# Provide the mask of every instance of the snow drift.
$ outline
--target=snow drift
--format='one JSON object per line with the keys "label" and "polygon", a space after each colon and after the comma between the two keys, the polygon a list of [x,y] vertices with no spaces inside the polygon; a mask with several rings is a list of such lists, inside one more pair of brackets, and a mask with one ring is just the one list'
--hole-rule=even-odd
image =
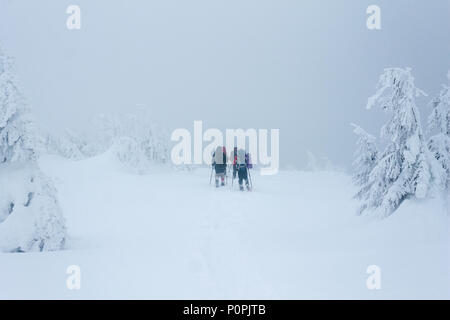
{"label": "snow drift", "polygon": [[0,194],[0,251],[12,252],[45,251],[63,249],[66,237],[66,230],[60,207],[55,196],[56,191],[48,178],[35,166],[25,166],[16,164],[0,165],[0,186],[2,186]]}

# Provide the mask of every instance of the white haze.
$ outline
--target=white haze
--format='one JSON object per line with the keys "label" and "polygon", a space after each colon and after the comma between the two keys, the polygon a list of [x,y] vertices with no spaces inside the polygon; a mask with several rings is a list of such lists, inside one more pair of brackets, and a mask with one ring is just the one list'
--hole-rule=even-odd
{"label": "white haze", "polygon": [[[192,129],[193,120],[203,120],[205,128],[280,128],[280,161],[283,166],[305,167],[308,149],[320,157],[325,156],[342,167],[349,167],[356,140],[349,123],[355,122],[376,136],[386,117],[380,110],[365,111],[367,97],[374,93],[378,76],[386,66],[412,67],[417,86],[432,96],[438,93],[450,66],[449,18],[450,6],[447,0],[425,1],[376,1],[381,8],[382,31],[369,31],[366,27],[366,8],[375,1],[222,0],[96,1],[78,0],[64,1],[22,1],[0,0],[0,41],[6,53],[15,57],[23,89],[38,121],[53,130],[68,128],[84,130],[89,128],[92,118],[100,113],[132,111],[137,105],[150,109],[156,120],[167,128],[168,132],[181,127]],[[71,4],[80,5],[82,12],[82,28],[78,31],[66,30],[66,7]],[[424,117],[429,111],[425,106],[429,98],[419,98],[418,103]]]}

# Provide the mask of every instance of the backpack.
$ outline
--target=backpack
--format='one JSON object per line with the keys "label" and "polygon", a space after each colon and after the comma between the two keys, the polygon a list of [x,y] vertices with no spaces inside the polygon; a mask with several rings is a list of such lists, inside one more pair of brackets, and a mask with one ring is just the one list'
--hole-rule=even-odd
{"label": "backpack", "polygon": [[237,152],[237,154],[236,161],[237,165],[245,165],[246,163],[246,154],[244,150],[243,149],[239,149]]}
{"label": "backpack", "polygon": [[246,155],[246,159],[247,167],[250,169],[254,168],[253,167],[250,153],[247,153]]}
{"label": "backpack", "polygon": [[218,146],[215,151],[214,156],[214,160],[216,164],[224,164],[224,148],[220,146]]}

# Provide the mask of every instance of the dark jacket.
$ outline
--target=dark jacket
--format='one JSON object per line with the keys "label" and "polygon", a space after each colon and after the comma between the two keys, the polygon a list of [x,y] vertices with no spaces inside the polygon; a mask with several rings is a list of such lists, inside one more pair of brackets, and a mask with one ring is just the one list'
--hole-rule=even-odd
{"label": "dark jacket", "polygon": [[226,173],[227,163],[227,157],[225,151],[223,154],[223,162],[221,163],[216,163],[215,160],[215,151],[212,156],[213,157],[212,164],[212,165],[215,169],[216,174]]}

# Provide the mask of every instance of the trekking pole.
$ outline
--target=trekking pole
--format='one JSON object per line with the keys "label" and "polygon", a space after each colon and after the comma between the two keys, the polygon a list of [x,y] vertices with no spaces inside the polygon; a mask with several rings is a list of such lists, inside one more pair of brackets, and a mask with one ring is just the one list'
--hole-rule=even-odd
{"label": "trekking pole", "polygon": [[209,186],[211,184],[213,169],[215,168],[211,167],[210,179],[209,180]]}
{"label": "trekking pole", "polygon": [[232,176],[231,191],[233,188],[234,177]]}
{"label": "trekking pole", "polygon": [[251,178],[250,170],[248,167],[247,171],[248,169],[248,175],[251,189],[253,189],[252,179]]}
{"label": "trekking pole", "polygon": [[225,184],[228,185],[228,172],[229,174],[228,165],[225,172]]}

